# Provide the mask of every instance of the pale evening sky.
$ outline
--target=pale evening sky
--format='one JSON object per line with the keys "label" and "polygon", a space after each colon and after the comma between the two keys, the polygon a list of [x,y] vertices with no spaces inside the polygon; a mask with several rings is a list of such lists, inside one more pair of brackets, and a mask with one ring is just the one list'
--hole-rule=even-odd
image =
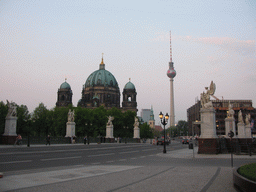
{"label": "pale evening sky", "polygon": [[109,0],[76,0],[72,1],[58,0],[1,0],[0,5],[0,100],[6,103],[6,99],[21,104],[27,105],[31,113],[41,101],[50,109],[55,106],[57,99],[57,90],[66,78],[73,91],[73,105],[76,106],[81,96],[82,87],[89,75],[99,68],[103,52],[107,70],[113,74],[118,82],[121,94],[126,83],[131,79],[137,90],[138,116],[141,110],[153,106],[156,124],[159,124],[158,112],[170,113],[170,82],[166,74],[170,57],[169,31],[172,30],[172,49],[174,66],[177,74],[174,80],[175,120],[187,120],[186,110],[195,103],[195,98],[199,96],[213,79],[216,85],[215,96],[221,99],[251,99],[255,108],[256,100],[256,66],[255,46],[256,38],[256,1],[252,0],[174,0],[139,0],[135,1]]}

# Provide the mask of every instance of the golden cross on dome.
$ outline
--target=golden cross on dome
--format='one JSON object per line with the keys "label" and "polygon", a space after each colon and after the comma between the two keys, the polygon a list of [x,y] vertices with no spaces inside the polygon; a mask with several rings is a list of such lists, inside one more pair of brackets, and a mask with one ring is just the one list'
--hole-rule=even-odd
{"label": "golden cross on dome", "polygon": [[105,53],[102,53],[102,60],[101,64],[104,64],[103,59],[103,54]]}

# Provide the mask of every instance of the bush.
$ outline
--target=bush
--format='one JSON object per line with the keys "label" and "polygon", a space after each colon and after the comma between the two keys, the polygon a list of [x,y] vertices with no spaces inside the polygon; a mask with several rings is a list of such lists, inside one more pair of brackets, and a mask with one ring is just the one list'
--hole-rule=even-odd
{"label": "bush", "polygon": [[242,166],[238,169],[238,173],[244,177],[248,179],[256,182],[256,163],[252,163],[250,164],[249,164]]}

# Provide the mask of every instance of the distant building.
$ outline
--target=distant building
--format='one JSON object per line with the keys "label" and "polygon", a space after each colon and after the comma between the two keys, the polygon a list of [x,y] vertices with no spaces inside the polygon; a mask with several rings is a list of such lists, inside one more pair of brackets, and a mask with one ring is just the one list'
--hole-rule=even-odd
{"label": "distant building", "polygon": [[[256,110],[252,105],[252,100],[212,100],[213,106],[216,112],[215,117],[216,115],[216,131],[217,135],[225,135],[225,119],[227,116],[227,114],[229,102],[233,105],[233,109],[235,113],[234,117],[236,121],[236,126],[238,122],[238,113],[241,109],[244,119],[246,114],[250,114],[251,115],[251,119],[256,120]],[[196,104],[195,104],[188,109],[187,110],[187,118],[189,131],[189,135],[192,135],[192,127],[194,126],[194,130],[195,134],[200,135],[201,131],[200,126],[201,125],[193,125],[193,122],[197,120],[201,120],[200,114],[201,102],[197,100]],[[253,134],[256,134],[255,125],[254,123],[254,127],[252,131]]]}
{"label": "distant building", "polygon": [[150,128],[154,129],[155,127],[155,123],[154,116],[153,107],[151,107],[150,118],[148,122],[148,124],[150,127]]}
{"label": "distant building", "polygon": [[151,109],[142,109],[141,112],[141,117],[144,123],[148,123],[148,122],[150,119]]}

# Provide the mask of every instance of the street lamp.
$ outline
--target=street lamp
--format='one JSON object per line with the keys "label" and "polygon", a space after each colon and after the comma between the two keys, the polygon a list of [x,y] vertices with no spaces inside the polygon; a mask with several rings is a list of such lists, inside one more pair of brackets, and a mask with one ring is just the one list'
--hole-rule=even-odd
{"label": "street lamp", "polygon": [[166,141],[165,143],[166,138],[165,129],[165,125],[167,125],[169,117],[168,113],[166,113],[165,117],[163,117],[163,113],[161,112],[160,111],[159,117],[161,120],[162,125],[164,125],[164,146],[163,153],[166,153]]}

